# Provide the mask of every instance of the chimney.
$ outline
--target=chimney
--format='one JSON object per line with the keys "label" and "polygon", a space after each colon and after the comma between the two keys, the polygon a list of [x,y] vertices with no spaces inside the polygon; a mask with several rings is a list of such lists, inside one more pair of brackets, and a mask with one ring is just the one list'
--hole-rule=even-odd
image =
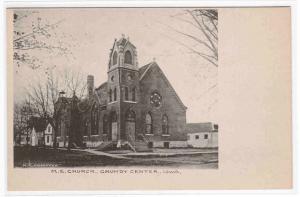
{"label": "chimney", "polygon": [[87,86],[88,94],[88,98],[91,98],[93,94],[94,86],[94,76],[92,75],[88,75],[87,78]]}

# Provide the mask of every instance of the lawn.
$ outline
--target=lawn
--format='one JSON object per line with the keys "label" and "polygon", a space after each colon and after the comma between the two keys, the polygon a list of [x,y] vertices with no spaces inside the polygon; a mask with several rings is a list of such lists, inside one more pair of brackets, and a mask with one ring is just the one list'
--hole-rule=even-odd
{"label": "lawn", "polygon": [[108,156],[102,155],[95,155],[84,151],[68,150],[59,149],[55,150],[51,148],[25,147],[14,147],[14,163],[15,167],[72,167],[111,166],[137,166],[176,167],[180,167],[187,168],[191,167],[196,168],[218,168],[218,153],[207,154],[187,155],[176,156],[168,157],[133,157],[129,159],[124,159],[112,158]]}

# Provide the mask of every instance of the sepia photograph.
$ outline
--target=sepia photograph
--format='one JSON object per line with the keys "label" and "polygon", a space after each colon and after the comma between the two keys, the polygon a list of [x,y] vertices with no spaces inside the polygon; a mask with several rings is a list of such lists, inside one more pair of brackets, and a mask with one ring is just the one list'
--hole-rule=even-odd
{"label": "sepia photograph", "polygon": [[4,128],[4,145],[7,189],[9,194],[37,192],[68,192],[90,194],[103,193],[124,195],[128,192],[136,195],[145,191],[161,193],[171,191],[182,193],[204,190],[292,190],[295,183],[293,174],[295,170],[294,155],[293,88],[292,83],[294,55],[293,42],[293,5],[283,6],[255,6],[251,3],[239,7],[235,4],[204,4],[200,3],[138,4],[128,2],[123,4],[79,4],[64,2],[60,4],[11,4],[6,6],[6,78],[6,116]]}
{"label": "sepia photograph", "polygon": [[13,168],[98,167],[137,167],[199,169],[219,169],[219,150],[218,141],[219,127],[217,114],[218,100],[218,9],[194,7],[191,8],[12,8],[13,45]]}

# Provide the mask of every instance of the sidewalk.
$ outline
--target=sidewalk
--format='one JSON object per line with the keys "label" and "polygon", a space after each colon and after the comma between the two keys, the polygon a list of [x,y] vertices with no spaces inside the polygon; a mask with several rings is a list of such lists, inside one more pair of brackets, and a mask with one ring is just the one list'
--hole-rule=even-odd
{"label": "sidewalk", "polygon": [[114,154],[115,155],[121,156],[136,157],[167,157],[184,156],[196,155],[209,154],[218,154],[218,151],[214,151],[216,150],[212,151],[202,151],[184,152],[149,152],[134,152],[130,153]]}
{"label": "sidewalk", "polygon": [[[130,159],[130,158],[122,156],[122,155],[115,154],[105,153],[107,152],[98,151],[91,149],[69,149],[73,151],[86,152],[96,155],[105,156],[117,159]],[[57,149],[67,150],[67,148],[59,148]]]}
{"label": "sidewalk", "polygon": [[[119,153],[109,153],[101,151],[90,149],[71,149],[72,151],[76,151],[87,152],[96,155],[105,156],[117,159],[130,159],[139,157],[140,158],[162,157],[167,157],[186,156],[196,155],[211,154],[218,154],[218,151],[216,150],[198,150],[186,151],[188,150],[183,151],[179,149],[171,150],[173,149],[168,149],[168,151],[160,152],[157,150],[154,152],[139,152]],[[67,149],[65,148],[58,148],[61,149]]]}

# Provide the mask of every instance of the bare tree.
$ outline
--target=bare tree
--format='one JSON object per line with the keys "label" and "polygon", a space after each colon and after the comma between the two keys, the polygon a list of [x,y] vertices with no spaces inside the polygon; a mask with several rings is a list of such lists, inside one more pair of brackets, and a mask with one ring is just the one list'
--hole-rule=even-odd
{"label": "bare tree", "polygon": [[82,98],[85,94],[86,88],[86,84],[83,76],[81,72],[71,71],[66,70],[61,74],[53,74],[53,70],[47,71],[47,80],[43,83],[39,81],[28,88],[27,93],[38,113],[42,117],[47,117],[45,116],[53,117],[54,113],[54,106],[59,96],[59,92],[63,90],[67,93],[66,96],[71,97],[75,92],[78,98]]}
{"label": "bare tree", "polygon": [[183,42],[176,40],[175,41],[189,50],[190,52],[195,54],[212,64],[213,66],[218,67],[218,11],[214,9],[195,9],[193,10],[187,10],[183,13],[177,14],[172,16],[172,17],[193,27],[197,31],[196,35],[190,32],[186,32],[180,29],[180,30],[169,25],[165,25],[173,30],[173,31],[194,42],[194,45],[189,45]]}
{"label": "bare tree", "polygon": [[27,98],[21,103],[15,103],[14,106],[14,118],[13,122],[14,126],[14,138],[15,142],[20,142],[22,133],[23,134],[27,134],[28,136],[28,123],[31,117],[36,115],[37,111],[36,110],[29,99]]}
{"label": "bare tree", "polygon": [[83,98],[86,94],[87,87],[85,81],[85,77],[78,71],[73,71],[65,70],[62,74],[61,78],[63,79],[62,84],[63,82],[64,91],[65,91],[67,96],[70,97],[72,97],[74,93],[79,99]]}
{"label": "bare tree", "polygon": [[15,65],[19,67],[22,65],[26,65],[33,69],[41,68],[45,64],[40,56],[40,53],[43,52],[48,55],[54,54],[59,55],[67,55],[71,54],[70,48],[70,44],[63,42],[59,37],[59,35],[54,30],[64,21],[62,20],[52,23],[38,16],[39,12],[35,11],[27,11],[22,10],[18,11],[15,11],[13,17],[14,30],[13,45],[14,55],[13,57]]}

